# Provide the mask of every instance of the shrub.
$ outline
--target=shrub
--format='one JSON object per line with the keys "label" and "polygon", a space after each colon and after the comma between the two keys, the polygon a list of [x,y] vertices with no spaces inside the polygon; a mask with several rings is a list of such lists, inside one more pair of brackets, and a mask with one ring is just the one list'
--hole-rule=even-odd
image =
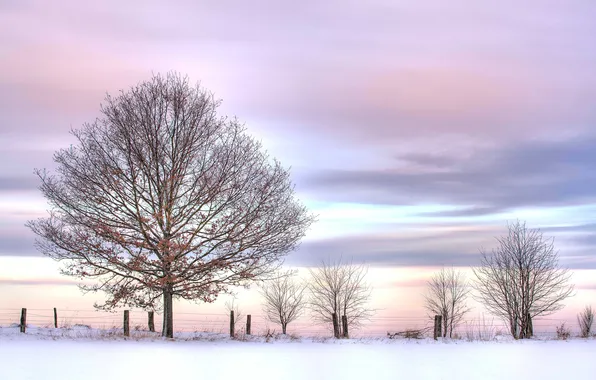
{"label": "shrub", "polygon": [[556,327],[556,329],[557,339],[562,340],[566,340],[570,337],[571,333],[570,329],[566,327],[565,322],[562,323],[562,324]]}
{"label": "shrub", "polygon": [[586,306],[584,310],[577,316],[578,323],[580,328],[580,336],[584,338],[590,337],[592,329],[592,325],[594,320],[594,312],[591,306]]}

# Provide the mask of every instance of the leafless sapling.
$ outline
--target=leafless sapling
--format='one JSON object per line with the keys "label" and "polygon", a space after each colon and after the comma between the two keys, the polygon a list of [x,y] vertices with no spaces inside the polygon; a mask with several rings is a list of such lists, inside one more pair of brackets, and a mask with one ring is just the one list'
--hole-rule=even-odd
{"label": "leafless sapling", "polygon": [[431,317],[438,315],[442,316],[443,326],[442,337],[452,337],[453,332],[462,321],[465,315],[470,309],[467,305],[467,300],[470,290],[466,282],[463,277],[462,273],[452,268],[442,268],[439,272],[435,273],[427,283],[427,291],[425,295],[425,306]]}
{"label": "leafless sapling", "polygon": [[304,309],[306,301],[306,285],[297,281],[294,277],[292,271],[288,271],[278,274],[275,278],[267,281],[261,286],[260,291],[264,301],[263,308],[266,318],[270,321],[281,325],[282,333],[286,334],[288,324],[300,317]]}

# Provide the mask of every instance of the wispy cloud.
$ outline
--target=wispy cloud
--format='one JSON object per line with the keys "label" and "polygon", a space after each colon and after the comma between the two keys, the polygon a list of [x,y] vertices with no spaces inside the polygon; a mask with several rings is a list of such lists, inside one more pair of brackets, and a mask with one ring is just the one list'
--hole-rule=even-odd
{"label": "wispy cloud", "polygon": [[362,170],[329,170],[318,172],[314,171],[304,181],[303,189],[312,196],[332,201],[349,201],[362,203],[393,204],[446,203],[463,207],[462,211],[450,211],[434,213],[439,216],[459,216],[487,214],[521,207],[542,206],[546,207],[596,203],[596,138],[585,136],[581,139],[553,142],[536,141],[510,144],[473,155],[469,158],[446,163],[439,171],[433,166],[410,171],[395,164],[394,168]]}

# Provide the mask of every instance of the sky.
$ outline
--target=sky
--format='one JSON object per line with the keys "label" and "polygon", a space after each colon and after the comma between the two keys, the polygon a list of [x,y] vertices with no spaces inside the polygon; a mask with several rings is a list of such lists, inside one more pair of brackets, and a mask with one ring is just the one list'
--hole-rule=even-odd
{"label": "sky", "polygon": [[[344,257],[370,265],[374,285],[411,298],[408,311],[423,313],[418,302],[427,276],[441,266],[469,267],[480,264],[479,248],[493,249],[496,236],[506,233],[506,223],[518,218],[554,237],[562,265],[573,270],[578,294],[569,302],[571,313],[596,297],[596,71],[596,3],[590,0],[540,0],[512,1],[462,0],[278,1],[268,0],[166,1],[148,0],[85,2],[70,0],[0,0],[0,286],[4,307],[20,307],[23,302],[76,303],[87,310],[92,304],[33,247],[34,236],[24,225],[27,220],[43,216],[48,206],[38,190],[33,168],[54,168],[52,153],[74,142],[68,131],[96,118],[105,93],[115,94],[153,75],[173,70],[187,75],[224,100],[219,112],[244,120],[250,133],[262,141],[269,153],[291,169],[299,198],[320,218],[285,263],[294,267],[316,266],[322,259]],[[388,303],[390,291],[378,303]]]}

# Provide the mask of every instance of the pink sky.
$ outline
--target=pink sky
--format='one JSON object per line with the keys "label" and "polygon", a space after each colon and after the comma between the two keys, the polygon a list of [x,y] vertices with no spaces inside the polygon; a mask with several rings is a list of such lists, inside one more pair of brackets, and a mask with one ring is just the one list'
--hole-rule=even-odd
{"label": "pink sky", "polygon": [[[596,114],[592,103],[596,95],[595,2],[586,0],[474,1],[403,0],[301,2],[275,1],[141,1],[86,3],[70,0],[53,1],[0,0],[0,220],[0,300],[5,308],[61,306],[91,309],[92,301],[68,285],[55,285],[60,279],[54,264],[34,250],[32,233],[23,226],[28,219],[44,215],[46,207],[32,172],[34,168],[53,168],[52,152],[73,142],[68,131],[96,118],[104,94],[119,92],[159,71],[177,70],[200,82],[224,101],[220,112],[238,116],[281,163],[291,167],[300,197],[320,217],[299,250],[288,257],[288,264],[297,267],[316,265],[322,257],[350,256],[376,270],[389,271],[377,286],[383,289],[375,303],[392,315],[423,313],[420,303],[422,288],[400,280],[409,272],[419,285],[435,267],[450,265],[466,268],[479,263],[478,248],[495,246],[493,237],[504,233],[506,221],[519,218],[555,237],[563,265],[576,271],[577,296],[569,301],[565,316],[572,319],[577,310],[594,299],[596,188]],[[247,307],[258,307],[258,298],[248,295]],[[390,293],[406,301],[392,302]],[[199,311],[212,306],[187,306]]]}

